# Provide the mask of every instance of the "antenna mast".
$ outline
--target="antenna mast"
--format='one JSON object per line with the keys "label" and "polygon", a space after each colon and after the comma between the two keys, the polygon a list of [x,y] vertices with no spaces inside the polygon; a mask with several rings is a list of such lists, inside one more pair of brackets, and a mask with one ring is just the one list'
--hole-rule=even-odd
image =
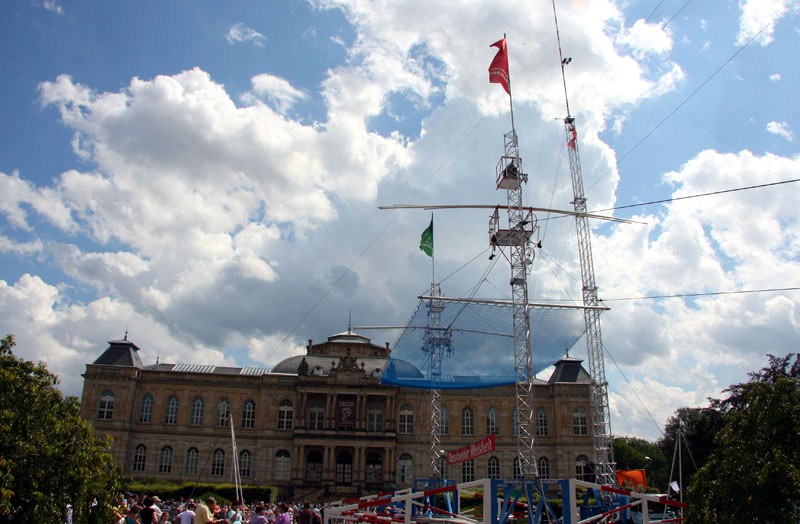
{"label": "antenna mast", "polygon": [[565,133],[573,188],[575,217],[582,279],[582,289],[584,309],[589,370],[592,379],[591,392],[591,409],[593,432],[595,474],[597,484],[613,485],[617,484],[613,454],[607,384],[604,366],[604,357],[599,315],[597,289],[594,272],[590,231],[586,214],[587,208],[583,184],[574,117],[570,113],[565,72],[565,67],[572,61],[571,57],[563,58],[555,2],[552,0],[567,115],[564,119]]}

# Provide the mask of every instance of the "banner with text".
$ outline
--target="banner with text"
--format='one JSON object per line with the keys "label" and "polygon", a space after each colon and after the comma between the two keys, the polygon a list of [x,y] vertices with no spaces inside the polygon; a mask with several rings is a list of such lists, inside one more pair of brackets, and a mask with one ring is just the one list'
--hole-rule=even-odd
{"label": "banner with text", "polygon": [[447,453],[447,463],[450,465],[467,461],[488,453],[495,451],[495,435],[493,434],[485,438],[472,444],[451,452]]}

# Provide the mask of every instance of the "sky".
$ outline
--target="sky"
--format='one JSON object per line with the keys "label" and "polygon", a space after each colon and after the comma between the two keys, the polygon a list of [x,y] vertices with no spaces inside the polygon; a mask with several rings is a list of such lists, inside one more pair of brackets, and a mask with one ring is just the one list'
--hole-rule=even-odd
{"label": "sky", "polygon": [[[512,123],[510,97],[487,77],[494,42],[507,35],[515,126],[527,182],[525,205],[570,210],[573,196],[563,123],[567,111],[551,1],[279,0],[267,2],[6,0],[0,6],[0,334],[14,333],[17,356],[47,363],[66,395],[81,395],[83,370],[105,350],[108,341],[126,337],[138,345],[145,365],[160,362],[269,366],[353,325],[377,344],[393,343],[398,334],[365,327],[405,325],[434,278],[446,296],[510,299],[509,267],[501,256],[488,261],[488,209],[436,210],[433,260],[418,249],[420,235],[432,218],[429,210],[379,211],[388,204],[506,204],[506,193],[495,188],[495,170]],[[593,260],[599,299],[611,309],[600,316],[613,433],[655,440],[676,408],[701,406],[767,363],[766,355],[796,352],[800,321],[796,305],[800,283],[800,156],[798,152],[800,3],[788,0],[556,0],[566,74],[570,113],[575,118],[587,209],[636,221],[633,225],[591,220]],[[529,283],[530,300],[581,304],[581,279],[574,219],[555,213],[537,213],[537,248]],[[479,370],[500,356],[468,344],[454,352],[461,363]],[[564,352],[586,359],[585,343],[563,336]]]}

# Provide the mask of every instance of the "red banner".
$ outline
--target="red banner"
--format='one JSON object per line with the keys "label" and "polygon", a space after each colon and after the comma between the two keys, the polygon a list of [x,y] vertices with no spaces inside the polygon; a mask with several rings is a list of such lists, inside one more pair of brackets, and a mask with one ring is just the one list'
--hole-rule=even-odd
{"label": "red banner", "polygon": [[493,434],[472,444],[451,452],[447,453],[447,463],[450,465],[467,461],[488,453],[495,451],[495,435]]}

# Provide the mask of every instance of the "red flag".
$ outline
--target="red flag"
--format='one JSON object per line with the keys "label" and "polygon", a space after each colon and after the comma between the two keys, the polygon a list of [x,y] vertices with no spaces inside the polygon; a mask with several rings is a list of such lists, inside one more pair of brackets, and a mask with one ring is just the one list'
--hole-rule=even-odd
{"label": "red flag", "polygon": [[510,95],[510,83],[508,59],[506,41],[505,37],[490,46],[491,47],[498,47],[498,51],[491,63],[489,69],[489,83],[499,83],[505,90]]}

